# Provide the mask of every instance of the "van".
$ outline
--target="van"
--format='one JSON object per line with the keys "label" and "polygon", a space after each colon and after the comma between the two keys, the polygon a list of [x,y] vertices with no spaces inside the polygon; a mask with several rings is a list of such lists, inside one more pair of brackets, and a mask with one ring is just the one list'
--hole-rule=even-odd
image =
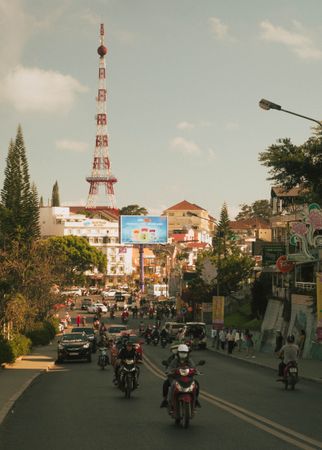
{"label": "van", "polygon": [[184,325],[184,339],[185,341],[189,341],[191,343],[192,347],[196,348],[205,349],[207,346],[207,333],[206,324],[203,322],[186,322]]}
{"label": "van", "polygon": [[168,330],[169,334],[169,338],[170,342],[174,341],[176,336],[181,328],[182,330],[184,326],[184,324],[183,323],[173,322],[166,322],[165,324],[165,328]]}

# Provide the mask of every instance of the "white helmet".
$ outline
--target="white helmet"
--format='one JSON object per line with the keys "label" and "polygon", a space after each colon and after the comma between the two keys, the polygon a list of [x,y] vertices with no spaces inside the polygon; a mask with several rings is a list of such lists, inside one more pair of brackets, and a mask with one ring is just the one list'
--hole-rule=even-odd
{"label": "white helmet", "polygon": [[187,345],[183,344],[180,344],[178,348],[178,349],[177,353],[180,360],[184,360],[187,359],[189,353],[189,349]]}

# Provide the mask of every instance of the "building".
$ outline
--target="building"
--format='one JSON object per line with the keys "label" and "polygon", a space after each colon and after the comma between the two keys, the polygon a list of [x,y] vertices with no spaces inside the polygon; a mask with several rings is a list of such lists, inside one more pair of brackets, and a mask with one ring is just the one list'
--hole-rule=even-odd
{"label": "building", "polygon": [[118,282],[118,277],[131,276],[133,271],[132,260],[132,247],[119,244],[119,225],[118,221],[111,221],[96,217],[88,217],[84,214],[73,213],[69,207],[40,207],[40,228],[42,237],[57,236],[67,236],[72,235],[86,238],[90,244],[103,252],[107,258],[107,269],[106,274],[107,278],[107,282]]}
{"label": "building", "polygon": [[235,221],[230,221],[230,227],[233,232],[235,236],[237,245],[243,253],[249,255],[253,255],[253,247],[255,242],[259,240],[266,242],[271,242],[272,238],[272,232],[271,227],[269,223],[261,219],[255,218],[247,219]]}
{"label": "building", "polygon": [[176,204],[165,210],[162,215],[166,215],[168,218],[168,222],[169,236],[175,233],[186,233],[191,228],[192,228],[198,231],[208,233],[209,237],[213,235],[215,227],[215,219],[209,215],[209,213],[203,208],[197,205],[184,200]]}

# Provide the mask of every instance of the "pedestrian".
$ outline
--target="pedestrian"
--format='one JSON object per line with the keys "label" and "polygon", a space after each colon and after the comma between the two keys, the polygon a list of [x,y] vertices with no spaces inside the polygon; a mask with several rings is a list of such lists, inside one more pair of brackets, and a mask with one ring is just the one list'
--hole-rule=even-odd
{"label": "pedestrian", "polygon": [[234,335],[231,329],[229,329],[227,335],[226,334],[227,344],[227,348],[228,354],[232,354],[234,346],[235,340]]}
{"label": "pedestrian", "polygon": [[302,358],[303,353],[305,344],[306,336],[305,330],[302,329],[300,333],[300,335],[298,339],[297,344],[299,348],[299,358]]}
{"label": "pedestrian", "polygon": [[250,357],[255,358],[254,351],[254,345],[253,336],[248,329],[246,330],[245,331],[245,337],[246,353],[246,357]]}
{"label": "pedestrian", "polygon": [[226,331],[223,329],[222,329],[219,334],[219,336],[220,346],[222,350],[225,350],[226,338]]}
{"label": "pedestrian", "polygon": [[86,327],[86,317],[84,316],[81,317],[81,322],[83,327]]}
{"label": "pedestrian", "polygon": [[282,334],[280,330],[277,330],[276,333],[275,346],[274,353],[277,354],[278,354],[284,343],[284,340]]}
{"label": "pedestrian", "polygon": [[211,330],[211,335],[212,347],[215,347],[216,342],[218,337],[218,333],[214,326],[214,324]]}
{"label": "pedestrian", "polygon": [[81,316],[79,313],[76,318],[76,323],[77,327],[79,327],[81,322]]}
{"label": "pedestrian", "polygon": [[242,343],[242,336],[243,338],[241,331],[242,330],[237,329],[235,333],[235,345],[239,353],[241,351]]}

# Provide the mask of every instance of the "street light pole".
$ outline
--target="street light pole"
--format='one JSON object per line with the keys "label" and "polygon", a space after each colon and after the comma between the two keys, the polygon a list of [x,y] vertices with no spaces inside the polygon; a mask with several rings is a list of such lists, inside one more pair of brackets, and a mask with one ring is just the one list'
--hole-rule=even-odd
{"label": "street light pole", "polygon": [[320,126],[322,127],[322,122],[307,116],[302,115],[288,110],[283,109],[282,106],[265,99],[261,99],[259,102],[260,109],[261,108],[265,110],[269,110],[272,109],[285,112],[289,114],[293,115],[312,121],[316,123]]}

